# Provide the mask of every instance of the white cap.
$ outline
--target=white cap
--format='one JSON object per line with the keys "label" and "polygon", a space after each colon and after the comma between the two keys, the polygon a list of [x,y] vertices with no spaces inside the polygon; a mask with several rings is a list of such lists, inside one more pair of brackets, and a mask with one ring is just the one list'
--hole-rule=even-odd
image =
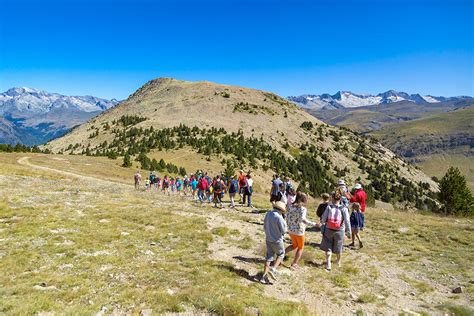
{"label": "white cap", "polygon": [[338,184],[339,186],[344,185],[345,185],[345,181],[342,179],[341,178],[338,182]]}
{"label": "white cap", "polygon": [[356,189],[362,189],[362,185],[360,183],[356,183],[358,184],[355,184],[354,189],[358,190]]}

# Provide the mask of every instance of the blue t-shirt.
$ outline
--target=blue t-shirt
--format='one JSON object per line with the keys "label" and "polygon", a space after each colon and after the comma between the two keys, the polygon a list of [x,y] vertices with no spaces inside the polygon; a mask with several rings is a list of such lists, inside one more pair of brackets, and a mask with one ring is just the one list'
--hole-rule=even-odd
{"label": "blue t-shirt", "polygon": [[191,181],[191,186],[193,190],[196,190],[197,188],[198,181],[195,179],[193,179],[192,183]]}

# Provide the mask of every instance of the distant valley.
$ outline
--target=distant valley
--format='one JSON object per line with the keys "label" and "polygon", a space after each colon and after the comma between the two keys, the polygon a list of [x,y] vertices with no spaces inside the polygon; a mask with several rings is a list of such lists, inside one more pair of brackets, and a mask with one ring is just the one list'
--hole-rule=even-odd
{"label": "distant valley", "polygon": [[334,94],[308,95],[287,98],[301,106],[309,113],[328,124],[344,127],[358,132],[376,137],[382,144],[408,161],[419,165],[425,173],[440,178],[446,171],[449,166],[455,166],[460,168],[466,176],[470,187],[474,192],[474,106],[474,98],[466,96],[448,97],[423,96],[419,94],[409,94],[391,90],[377,95],[363,95],[345,91]]}
{"label": "distant valley", "polygon": [[81,124],[102,112],[118,104],[118,100],[107,100],[91,96],[67,96],[56,93],[50,93],[45,91],[24,87],[22,88],[12,88],[3,93],[0,93],[0,143],[14,144],[19,143],[31,146],[41,144],[65,134],[72,128]]}

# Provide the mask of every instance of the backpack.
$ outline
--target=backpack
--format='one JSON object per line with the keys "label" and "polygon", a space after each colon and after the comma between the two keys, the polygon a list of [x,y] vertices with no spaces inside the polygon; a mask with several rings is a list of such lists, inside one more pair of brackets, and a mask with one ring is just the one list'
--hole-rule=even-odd
{"label": "backpack", "polygon": [[219,180],[215,182],[213,186],[214,191],[218,192],[222,191],[223,187],[222,182],[223,181]]}
{"label": "backpack", "polygon": [[328,212],[327,223],[327,228],[331,229],[332,230],[338,230],[340,229],[342,225],[344,220],[342,211],[339,207],[335,205],[331,205]]}
{"label": "backpack", "polygon": [[236,180],[232,180],[230,184],[229,191],[230,193],[234,193],[237,192],[238,188],[238,181]]}

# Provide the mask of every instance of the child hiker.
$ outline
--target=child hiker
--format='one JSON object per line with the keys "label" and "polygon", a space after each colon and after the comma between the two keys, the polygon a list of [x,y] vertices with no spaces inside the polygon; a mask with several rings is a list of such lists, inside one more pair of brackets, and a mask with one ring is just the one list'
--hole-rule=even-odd
{"label": "child hiker", "polygon": [[[282,215],[286,212],[286,206],[283,202],[279,201],[274,203],[273,210],[267,213],[264,220],[264,227],[266,238],[266,261],[264,267],[264,271],[262,276],[260,282],[264,284],[271,284],[268,278],[268,273],[275,281],[277,278],[277,269],[284,257],[285,253],[285,249],[283,239],[283,237],[287,229],[287,225]],[[276,255],[276,259],[272,267],[269,266]]]}

